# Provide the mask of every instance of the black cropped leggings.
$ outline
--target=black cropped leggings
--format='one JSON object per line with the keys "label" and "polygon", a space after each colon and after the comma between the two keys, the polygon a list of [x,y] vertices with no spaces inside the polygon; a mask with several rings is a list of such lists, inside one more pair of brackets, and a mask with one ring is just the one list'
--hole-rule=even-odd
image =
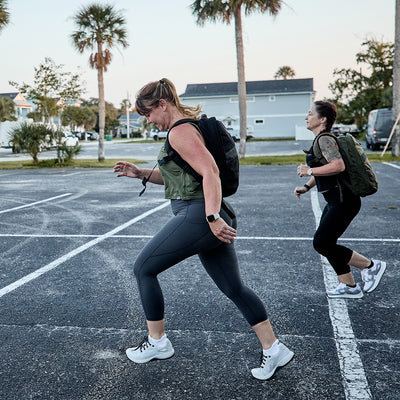
{"label": "black cropped leggings", "polygon": [[[152,238],[139,255],[134,266],[134,272],[137,280],[142,303],[147,321],[158,321],[164,319],[164,301],[162,291],[158,281],[157,275],[183,260],[193,255],[198,254],[201,261],[208,274],[224,294],[234,302],[251,326],[255,325],[267,319],[267,315],[264,305],[254,292],[243,284],[240,274],[236,254],[233,243],[228,244],[222,242],[214,236],[205,217],[205,208],[204,199],[188,200],[171,200],[172,210],[175,216],[165,225],[159,233]],[[222,208],[219,215],[231,226],[236,227],[236,218],[231,219]]]}
{"label": "black cropped leggings", "polygon": [[340,191],[336,187],[323,195],[327,203],[322,213],[319,226],[314,236],[313,243],[314,249],[319,253],[326,257],[338,276],[350,272],[349,262],[351,258],[353,250],[341,245],[336,244],[339,237],[343,234],[359,211],[361,206],[361,201],[359,197],[353,195],[346,190],[343,190],[343,202],[340,201]]}

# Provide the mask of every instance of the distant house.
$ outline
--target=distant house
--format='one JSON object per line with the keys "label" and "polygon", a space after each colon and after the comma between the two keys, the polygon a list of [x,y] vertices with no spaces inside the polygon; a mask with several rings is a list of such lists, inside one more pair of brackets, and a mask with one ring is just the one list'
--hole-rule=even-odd
{"label": "distant house", "polygon": [[14,101],[15,106],[16,104],[17,112],[17,117],[22,118],[26,118],[28,113],[32,111],[34,107],[34,105],[25,99],[25,97],[19,92],[15,92],[11,93],[0,93],[0,96],[7,97]]}
{"label": "distant house", "polygon": [[57,107],[59,107],[62,109],[67,106],[81,107],[82,101],[78,99],[70,99],[66,101],[62,98],[61,97],[55,99]]}
{"label": "distant house", "polygon": [[[296,137],[296,130],[303,130],[305,126],[304,119],[315,97],[312,78],[298,79],[255,81],[246,82],[247,100],[247,124],[248,130],[254,137],[263,138],[277,138]],[[179,96],[183,104],[192,105],[201,104],[203,112],[210,116],[214,116],[224,122],[226,126],[239,126],[239,110],[237,86],[237,82],[222,83],[188,84],[184,93]]]}
{"label": "distant house", "polygon": [[[141,126],[141,122],[144,117],[141,116],[137,113],[129,113],[129,125],[130,129],[129,132],[131,133],[134,131],[140,130]],[[127,114],[123,114],[118,118],[120,123],[120,127],[118,130],[118,135],[125,135],[126,137],[127,129]]]}

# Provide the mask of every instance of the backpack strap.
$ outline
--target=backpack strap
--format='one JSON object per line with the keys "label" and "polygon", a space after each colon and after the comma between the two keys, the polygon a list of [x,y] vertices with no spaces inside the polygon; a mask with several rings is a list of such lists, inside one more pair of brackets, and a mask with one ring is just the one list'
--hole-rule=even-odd
{"label": "backpack strap", "polygon": [[336,142],[339,147],[335,135],[329,132],[322,132],[316,136],[313,142],[313,152],[315,157],[317,161],[324,165],[327,164],[327,161],[323,155],[321,149],[320,150],[319,139],[323,136],[328,136],[333,138]]}
{"label": "backpack strap", "polygon": [[172,160],[181,168],[187,173],[191,174],[200,184],[202,181],[202,176],[195,171],[178,153],[174,150],[169,141],[169,134],[172,129],[177,126],[185,123],[189,123],[199,130],[198,125],[198,121],[190,118],[185,118],[187,119],[182,119],[175,122],[168,131],[165,143],[165,148],[167,156],[158,161],[160,166],[167,163]]}

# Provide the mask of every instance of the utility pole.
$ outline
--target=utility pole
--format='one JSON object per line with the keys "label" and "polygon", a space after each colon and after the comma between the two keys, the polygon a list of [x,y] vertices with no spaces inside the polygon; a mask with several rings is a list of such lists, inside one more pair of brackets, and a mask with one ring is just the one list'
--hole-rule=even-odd
{"label": "utility pole", "polygon": [[[395,21],[395,48],[394,52],[393,75],[393,106],[392,110],[393,116],[393,121],[398,121],[398,117],[400,114],[400,0],[396,0]],[[399,156],[400,127],[397,124],[395,131],[392,142],[392,155],[396,157]]]}
{"label": "utility pole", "polygon": [[129,92],[127,92],[127,98],[125,103],[126,107],[126,111],[127,129],[127,139],[129,139],[130,135],[130,119],[129,121],[130,113],[130,109]]}

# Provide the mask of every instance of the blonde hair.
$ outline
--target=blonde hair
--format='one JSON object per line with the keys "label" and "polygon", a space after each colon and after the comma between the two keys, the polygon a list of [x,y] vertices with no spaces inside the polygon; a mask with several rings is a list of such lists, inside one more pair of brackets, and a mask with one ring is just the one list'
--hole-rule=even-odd
{"label": "blonde hair", "polygon": [[169,80],[165,78],[163,78],[158,81],[151,82],[146,85],[137,93],[135,106],[137,113],[141,115],[146,115],[150,113],[152,109],[157,108],[161,99],[172,104],[186,117],[195,119],[199,119],[199,115],[201,112],[201,105],[193,106],[188,106],[181,103],[176,91],[174,84]]}

